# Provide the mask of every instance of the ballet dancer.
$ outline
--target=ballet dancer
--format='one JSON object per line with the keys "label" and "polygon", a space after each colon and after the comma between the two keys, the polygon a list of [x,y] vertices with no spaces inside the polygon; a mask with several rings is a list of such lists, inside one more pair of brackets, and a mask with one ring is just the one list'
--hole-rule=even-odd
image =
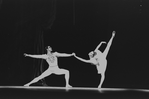
{"label": "ballet dancer", "polygon": [[102,88],[101,87],[105,79],[105,73],[107,66],[107,58],[106,60],[107,56],[107,55],[109,51],[111,45],[114,37],[115,37],[115,33],[117,32],[113,31],[112,34],[112,36],[107,45],[107,46],[103,52],[100,51],[99,48],[103,43],[107,43],[103,41],[96,47],[97,48],[93,51],[92,51],[88,54],[90,59],[88,60],[83,59],[75,55],[77,54],[74,54],[75,57],[80,60],[87,63],[92,63],[90,64],[96,65],[96,68],[98,72],[98,74],[101,74],[101,80],[98,86],[98,88]]}
{"label": "ballet dancer", "polygon": [[39,76],[35,78],[30,82],[24,85],[24,86],[28,86],[33,83],[37,82],[42,79],[52,74],[60,75],[65,74],[65,76],[66,86],[64,87],[68,88],[72,87],[69,83],[69,71],[65,69],[62,69],[58,67],[58,61],[57,57],[69,57],[75,55],[73,54],[68,54],[55,52],[51,52],[52,50],[52,49],[49,45],[47,48],[47,54],[37,55],[30,55],[25,53],[24,55],[32,58],[36,58],[45,59],[49,66],[47,70],[46,70]]}

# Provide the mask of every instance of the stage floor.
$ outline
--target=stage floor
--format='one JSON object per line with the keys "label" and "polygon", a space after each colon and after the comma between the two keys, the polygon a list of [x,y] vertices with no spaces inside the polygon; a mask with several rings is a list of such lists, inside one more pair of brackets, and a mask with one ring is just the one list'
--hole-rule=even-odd
{"label": "stage floor", "polygon": [[67,89],[64,87],[53,87],[45,86],[47,87],[33,86],[26,87],[22,86],[0,86],[0,99],[148,99],[149,97],[149,90],[147,89],[137,89],[119,88],[100,88],[102,89],[94,88],[78,87],[74,87]]}

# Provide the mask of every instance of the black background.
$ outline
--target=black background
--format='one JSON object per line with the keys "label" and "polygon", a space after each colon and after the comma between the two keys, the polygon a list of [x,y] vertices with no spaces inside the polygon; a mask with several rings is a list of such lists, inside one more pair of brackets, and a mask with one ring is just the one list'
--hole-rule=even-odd
{"label": "black background", "polygon": [[[97,45],[102,41],[108,42],[112,34],[112,31],[116,30],[116,35],[114,39],[107,58],[108,62],[105,81],[102,87],[114,87],[119,88],[123,87],[128,88],[149,88],[148,67],[148,53],[149,47],[148,38],[149,28],[148,30],[149,18],[149,0],[75,0],[58,0],[56,2],[56,16],[53,24],[50,29],[48,28],[43,29],[45,46],[50,45],[54,51],[65,53],[70,53],[75,52],[78,56],[88,60],[88,53],[96,48]],[[0,80],[1,78],[0,85],[23,85],[28,82],[32,80],[31,76],[33,73],[33,61],[36,59],[26,58],[22,55],[25,53],[36,54],[33,49],[36,33],[38,32],[37,29],[41,24],[46,24],[46,19],[48,21],[51,2],[50,0],[1,0],[0,13],[0,56]],[[70,71],[70,83],[72,86],[97,87],[99,83],[100,79],[100,75],[97,75],[96,67],[93,65],[84,63],[72,57],[67,58],[59,58],[59,67],[66,69]],[[57,86],[64,86],[65,84],[64,75],[59,76],[53,74],[45,79],[48,85]],[[106,46],[107,45],[103,45],[100,50],[103,51]],[[75,1],[75,10],[73,9],[73,5],[74,1]],[[44,66],[47,66],[46,62]]]}

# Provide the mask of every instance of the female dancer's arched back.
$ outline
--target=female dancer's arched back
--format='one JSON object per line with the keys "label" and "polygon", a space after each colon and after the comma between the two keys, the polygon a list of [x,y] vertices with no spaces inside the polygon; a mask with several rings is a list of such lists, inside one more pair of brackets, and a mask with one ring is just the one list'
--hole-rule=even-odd
{"label": "female dancer's arched back", "polygon": [[74,56],[78,59],[82,61],[87,63],[91,63],[95,65],[96,65],[96,67],[99,75],[100,73],[101,75],[101,80],[99,86],[98,84],[98,88],[102,88],[101,87],[104,81],[105,77],[105,73],[107,65],[107,58],[106,60],[107,56],[107,55],[109,51],[111,45],[114,37],[115,35],[115,31],[113,31],[112,34],[112,36],[108,43],[106,48],[105,48],[104,52],[102,52],[99,50],[99,46],[100,47],[102,43],[107,43],[103,41],[96,47],[96,49],[95,50],[90,52],[89,54],[89,58],[91,59],[87,60],[83,59],[75,55]]}

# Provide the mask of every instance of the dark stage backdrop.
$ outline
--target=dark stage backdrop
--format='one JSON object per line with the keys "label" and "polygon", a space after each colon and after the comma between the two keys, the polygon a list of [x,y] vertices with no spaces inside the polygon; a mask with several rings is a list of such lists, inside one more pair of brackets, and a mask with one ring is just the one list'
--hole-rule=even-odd
{"label": "dark stage backdrop", "polygon": [[[1,47],[0,50],[1,54],[0,61],[0,79],[1,77],[0,85],[23,85],[42,73],[48,66],[48,65],[44,60],[28,58],[23,56],[24,53],[33,54],[42,54],[46,53],[45,46],[50,45],[54,51],[65,53],[70,53],[75,52],[77,56],[88,59],[88,53],[96,48],[97,45],[102,41],[108,42],[112,34],[112,31],[116,30],[116,35],[114,39],[107,58],[108,62],[105,81],[102,87],[114,87],[119,88],[123,87],[128,88],[149,88],[148,67],[149,42],[148,37],[149,11],[148,13],[149,5],[149,1],[145,0],[0,0],[0,43]],[[66,58],[59,58],[59,67],[66,69],[70,71],[70,83],[72,86],[97,87],[100,80],[100,75],[97,75],[96,67],[93,65],[84,63],[72,57]],[[39,82],[39,85],[58,86],[65,86],[64,75],[53,75],[52,75]],[[101,46],[100,50],[103,51],[107,44]]]}

